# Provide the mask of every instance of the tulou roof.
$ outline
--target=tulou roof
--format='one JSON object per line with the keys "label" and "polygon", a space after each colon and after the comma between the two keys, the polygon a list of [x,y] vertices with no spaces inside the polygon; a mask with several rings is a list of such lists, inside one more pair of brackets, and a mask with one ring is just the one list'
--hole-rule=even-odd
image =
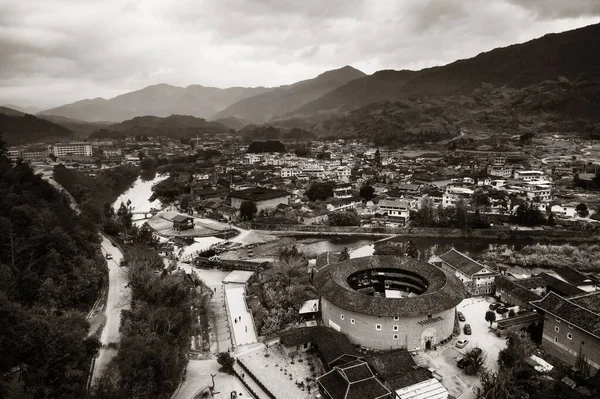
{"label": "tulou roof", "polygon": [[[314,279],[314,284],[324,298],[339,307],[360,313],[386,317],[395,316],[413,317],[437,313],[456,307],[464,298],[465,287],[456,277],[450,275],[434,265],[412,258],[386,255],[357,258],[327,265],[317,272]],[[362,294],[351,288],[348,282],[349,276],[357,272],[372,270],[373,269],[395,269],[412,274],[416,274],[426,280],[427,284],[426,290],[418,296],[400,298],[392,298],[378,297]]]}

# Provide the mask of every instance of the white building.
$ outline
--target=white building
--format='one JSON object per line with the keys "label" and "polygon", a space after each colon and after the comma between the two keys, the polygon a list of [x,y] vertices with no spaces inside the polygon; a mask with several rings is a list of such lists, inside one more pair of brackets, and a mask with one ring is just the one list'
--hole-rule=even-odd
{"label": "white building", "polygon": [[289,178],[295,176],[296,176],[302,172],[297,168],[282,168],[280,172],[281,177],[284,178]]}
{"label": "white building", "polygon": [[515,179],[524,181],[528,182],[535,181],[544,180],[545,177],[544,172],[535,170],[515,170],[514,173],[514,177]]}
{"label": "white building", "polygon": [[442,201],[442,205],[444,208],[449,207],[453,207],[462,199],[467,202],[468,202],[474,193],[474,190],[467,188],[463,187],[451,186],[447,186],[446,191],[443,195]]}
{"label": "white building", "polygon": [[63,157],[68,155],[77,156],[92,156],[92,146],[90,143],[82,142],[74,142],[72,143],[64,143],[56,144],[51,148],[51,152],[57,157]]}

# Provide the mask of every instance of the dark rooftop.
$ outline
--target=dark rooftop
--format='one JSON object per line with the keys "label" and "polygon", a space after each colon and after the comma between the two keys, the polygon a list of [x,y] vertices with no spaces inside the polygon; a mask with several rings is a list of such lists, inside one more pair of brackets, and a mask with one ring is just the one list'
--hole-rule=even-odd
{"label": "dark rooftop", "polygon": [[571,300],[562,297],[550,291],[543,299],[531,302],[534,306],[564,320],[580,329],[588,332],[596,337],[600,338],[600,314],[584,307],[587,304],[594,304],[595,309],[598,309],[598,302],[600,302],[600,292],[596,292],[591,294],[586,295],[586,300],[582,297]]}
{"label": "dark rooftop", "polygon": [[256,187],[238,191],[236,191],[230,194],[232,198],[233,197],[251,201],[261,201],[283,197],[289,196],[290,194],[284,191],[280,190],[275,190],[267,188],[260,187]]}
{"label": "dark rooftop", "polygon": [[[411,317],[427,315],[444,311],[453,308],[464,299],[465,292],[463,284],[455,277],[428,263],[412,258],[386,255],[357,258],[330,264],[320,269],[314,277],[314,284],[324,298],[339,307],[361,313],[379,316],[398,316]],[[348,282],[348,277],[360,271],[366,271],[380,268],[395,269],[418,275],[427,281],[427,288],[420,295],[402,298],[390,298],[369,296],[358,292],[351,288]]]}
{"label": "dark rooftop", "polygon": [[540,299],[540,296],[531,291],[520,284],[522,280],[516,280],[514,281],[502,276],[498,276],[495,280],[495,286],[506,291],[512,295],[526,302],[534,301]]}
{"label": "dark rooftop", "polygon": [[584,285],[593,283],[593,280],[589,277],[574,269],[568,266],[562,266],[564,267],[559,267],[554,270],[558,275],[571,284],[576,285]]}
{"label": "dark rooftop", "polygon": [[485,266],[456,250],[454,248],[438,257],[451,266],[468,276],[471,276],[476,273],[481,271]]}
{"label": "dark rooftop", "polygon": [[358,360],[336,367],[333,370],[318,378],[318,382],[331,398],[336,399],[362,399],[391,398],[391,391],[382,384],[373,374],[366,362]]}
{"label": "dark rooftop", "polygon": [[172,222],[181,223],[183,223],[191,219],[193,220],[193,218],[189,216],[181,215],[178,214],[172,218]]}
{"label": "dark rooftop", "polygon": [[547,291],[550,292],[550,291],[565,297],[570,296],[577,295],[581,294],[585,292],[577,287],[546,273],[542,273],[538,275],[544,278],[547,284]]}

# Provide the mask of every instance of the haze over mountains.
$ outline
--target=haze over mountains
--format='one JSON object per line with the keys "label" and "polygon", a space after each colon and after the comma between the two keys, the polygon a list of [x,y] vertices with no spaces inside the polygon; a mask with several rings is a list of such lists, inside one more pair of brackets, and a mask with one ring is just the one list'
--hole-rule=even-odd
{"label": "haze over mountains", "polygon": [[[157,123],[156,132],[164,132],[170,127],[187,136],[194,131],[227,132],[231,129],[238,130],[248,125],[269,124],[283,129],[300,128],[320,136],[372,138],[382,137],[389,141],[402,143],[422,140],[433,141],[456,135],[462,125],[502,132],[567,130],[576,133],[597,133],[600,114],[600,23],[582,28],[557,34],[550,34],[531,41],[493,50],[443,66],[414,71],[382,70],[369,76],[349,66],[323,73],[315,78],[276,88],[242,88],[220,89],[195,85],[185,88],[160,84],[109,99],[84,100],[41,112],[37,115],[86,136],[98,127],[85,122],[97,121],[118,122],[134,119],[124,128],[114,128],[126,135]],[[214,121],[183,119],[181,115],[189,115]],[[164,118],[139,119],[134,117],[147,115]],[[171,114],[177,114],[177,118],[167,119]]]}
{"label": "haze over mountains", "polygon": [[158,84],[109,99],[100,98],[83,100],[40,112],[41,115],[56,115],[89,122],[121,122],[135,117],[148,115],[164,117],[174,114],[189,115],[203,118],[207,118],[239,100],[272,90],[264,87],[250,88],[238,87],[223,89],[198,85],[192,85],[185,88],[166,84]]}

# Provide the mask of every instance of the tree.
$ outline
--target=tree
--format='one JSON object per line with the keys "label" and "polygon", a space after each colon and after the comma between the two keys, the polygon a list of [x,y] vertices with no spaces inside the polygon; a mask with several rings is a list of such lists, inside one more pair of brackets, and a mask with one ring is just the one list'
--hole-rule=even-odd
{"label": "tree", "polygon": [[350,259],[350,255],[348,247],[344,247],[342,251],[341,250],[339,259],[340,261],[344,261]]}
{"label": "tree", "polygon": [[252,201],[247,200],[243,202],[242,203],[240,207],[240,215],[243,219],[251,221],[257,213],[257,209],[256,204]]}
{"label": "tree", "polygon": [[473,375],[477,373],[485,361],[485,356],[483,351],[479,348],[474,348],[468,352],[465,358],[466,360],[465,373],[468,375]]}
{"label": "tree", "polygon": [[306,196],[312,201],[320,200],[324,201],[328,198],[333,197],[333,189],[335,186],[335,182],[314,182],[309,188],[306,192]]}
{"label": "tree", "polygon": [[503,349],[499,352],[498,362],[501,368],[504,369],[512,368],[522,362],[532,354],[535,350],[535,345],[526,331],[514,331],[509,333],[507,340],[507,347]]}
{"label": "tree", "polygon": [[510,309],[508,313],[508,317],[513,317],[517,314],[516,313],[514,309]]}
{"label": "tree", "polygon": [[379,149],[377,149],[374,155],[374,162],[376,166],[381,166],[381,154]]}
{"label": "tree", "polygon": [[404,254],[405,256],[417,259],[419,258],[419,252],[415,244],[412,240],[408,240],[404,246]]}
{"label": "tree", "polygon": [[329,224],[332,226],[360,226],[360,217],[355,210],[349,211],[341,211],[333,212],[329,213],[328,218]]}
{"label": "tree", "polygon": [[371,186],[367,184],[366,184],[361,187],[360,192],[360,196],[364,199],[368,201],[374,197],[375,189]]}
{"label": "tree", "polygon": [[138,157],[140,161],[144,159],[145,155],[143,151],[139,151],[138,153]]}
{"label": "tree", "polygon": [[193,198],[192,197],[190,194],[185,194],[180,197],[180,208],[186,210],[188,209]]}
{"label": "tree", "polygon": [[492,327],[493,322],[497,321],[496,320],[496,314],[494,311],[490,310],[485,313],[485,320],[490,323],[490,327]]}
{"label": "tree", "polygon": [[233,370],[233,366],[235,363],[235,358],[228,352],[220,352],[217,356],[217,361],[226,372],[231,373]]}
{"label": "tree", "polygon": [[301,157],[306,158],[310,157],[311,153],[310,149],[307,146],[303,145],[297,148],[296,147],[295,153],[297,157]]}
{"label": "tree", "polygon": [[589,215],[589,211],[587,205],[583,203],[579,203],[576,207],[576,210],[579,216],[582,217],[586,217]]}

